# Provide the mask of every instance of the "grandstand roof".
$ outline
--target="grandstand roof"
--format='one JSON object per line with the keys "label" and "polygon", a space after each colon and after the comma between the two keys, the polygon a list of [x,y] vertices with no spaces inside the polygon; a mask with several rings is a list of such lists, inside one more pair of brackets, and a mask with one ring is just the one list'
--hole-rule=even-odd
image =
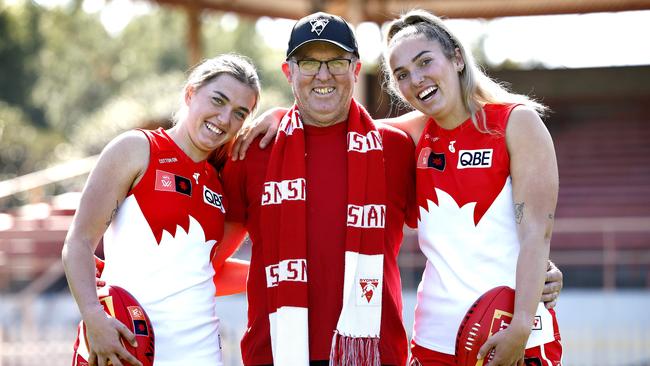
{"label": "grandstand roof", "polygon": [[325,11],[347,17],[353,22],[372,21],[380,23],[390,19],[401,12],[414,8],[421,8],[429,10],[441,16],[452,18],[489,18],[510,16],[560,14],[622,11],[650,9],[650,0],[516,0],[420,0],[416,1],[406,0],[278,0],[269,1],[249,0],[149,0],[162,4],[171,4],[190,8],[234,12],[242,15],[254,17],[266,16],[296,19],[315,11]]}
{"label": "grandstand roof", "polygon": [[650,9],[650,0],[479,0],[275,0],[271,1],[249,0],[147,0],[158,4],[182,7],[188,13],[188,60],[190,65],[195,64],[203,57],[199,40],[200,14],[201,10],[211,10],[236,13],[242,16],[257,18],[265,16],[279,18],[298,19],[315,11],[324,11],[342,16],[354,25],[368,20],[379,24],[394,18],[399,14],[414,8],[426,9],[441,17],[452,18],[493,18],[511,16],[614,12]]}

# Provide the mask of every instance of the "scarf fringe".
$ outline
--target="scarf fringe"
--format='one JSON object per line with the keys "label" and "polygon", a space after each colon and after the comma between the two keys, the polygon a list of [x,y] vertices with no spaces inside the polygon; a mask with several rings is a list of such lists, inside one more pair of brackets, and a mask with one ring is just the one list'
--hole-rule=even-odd
{"label": "scarf fringe", "polygon": [[335,331],[333,336],[329,366],[381,366],[379,347],[379,337],[355,337],[343,335]]}

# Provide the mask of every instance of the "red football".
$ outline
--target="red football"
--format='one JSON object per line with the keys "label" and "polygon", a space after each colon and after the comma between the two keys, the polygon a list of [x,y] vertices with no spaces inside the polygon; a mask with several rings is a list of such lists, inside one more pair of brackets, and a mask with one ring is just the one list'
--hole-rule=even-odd
{"label": "red football", "polygon": [[[122,343],[129,352],[133,355],[145,366],[152,366],[154,359],[154,331],[150,320],[142,307],[138,302],[131,294],[121,287],[107,285],[98,289],[98,295],[100,302],[103,306],[106,313],[122,322],[136,335],[137,347],[133,347],[122,339]],[[74,346],[74,351],[73,366],[88,366],[87,360],[89,356],[88,343],[85,324],[81,321],[78,328],[78,334]],[[125,366],[130,364],[123,361]]]}
{"label": "red football", "polygon": [[477,355],[480,348],[485,343],[489,336],[494,334],[500,330],[505,329],[511,322],[514,310],[515,291],[511,288],[506,286],[499,286],[488,291],[479,297],[472,305],[467,312],[458,330],[456,341],[456,357],[458,366],[486,366],[493,357],[493,352],[491,352],[482,360],[477,360]]}

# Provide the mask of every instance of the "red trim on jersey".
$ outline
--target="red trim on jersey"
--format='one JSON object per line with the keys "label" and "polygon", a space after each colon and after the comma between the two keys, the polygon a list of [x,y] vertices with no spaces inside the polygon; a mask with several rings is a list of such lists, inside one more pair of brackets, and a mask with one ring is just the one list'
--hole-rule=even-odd
{"label": "red trim on jersey", "polygon": [[[477,224],[502,190],[509,173],[509,158],[505,138],[505,132],[509,116],[516,103],[507,105],[488,105],[484,106],[489,133],[478,131],[470,118],[452,130],[446,130],[439,126],[433,118],[429,119],[416,148],[417,205],[426,210],[428,209],[427,199],[438,205],[438,198],[434,188],[441,189],[453,197],[460,208],[468,203],[476,202],[474,213],[474,223]],[[455,174],[444,173],[450,169],[455,169]],[[493,167],[489,169],[481,168],[489,164]]]}
{"label": "red trim on jersey", "polygon": [[[150,155],[149,164],[141,180],[127,195],[134,195],[159,245],[164,231],[176,237],[177,226],[188,232],[191,214],[200,223],[213,222],[213,225],[204,225],[205,240],[221,240],[223,233],[223,225],[219,225],[215,215],[224,216],[223,190],[219,181],[217,173],[214,169],[206,160],[195,162],[187,156],[166,132],[161,128],[155,131],[141,130],[149,140],[150,148]],[[221,200],[220,205],[215,202]]]}

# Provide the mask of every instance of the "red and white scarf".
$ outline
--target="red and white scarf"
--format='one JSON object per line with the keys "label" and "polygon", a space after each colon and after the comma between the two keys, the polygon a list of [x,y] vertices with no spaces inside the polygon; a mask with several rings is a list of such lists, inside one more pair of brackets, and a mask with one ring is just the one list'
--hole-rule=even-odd
{"label": "red and white scarf", "polygon": [[[380,365],[379,344],[383,282],[383,253],[386,210],[386,192],[382,142],[379,134],[365,109],[352,100],[348,120],[347,146],[348,200],[343,306],[333,339],[329,365],[364,366]],[[306,230],[306,180],[304,130],[299,111],[295,105],[282,119],[267,171],[262,200],[261,218],[263,239],[263,251],[267,283],[267,295],[274,365],[309,365],[308,316],[308,274]]]}

